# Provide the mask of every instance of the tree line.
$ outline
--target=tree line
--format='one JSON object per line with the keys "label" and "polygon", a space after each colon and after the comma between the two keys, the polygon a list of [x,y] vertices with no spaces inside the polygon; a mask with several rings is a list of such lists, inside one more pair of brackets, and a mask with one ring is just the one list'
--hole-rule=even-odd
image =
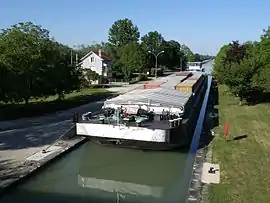
{"label": "tree line", "polygon": [[9,102],[19,102],[23,101],[27,104],[31,98],[46,97],[50,95],[58,95],[59,99],[63,98],[65,94],[79,88],[80,84],[80,72],[74,65],[69,63],[71,49],[69,47],[57,42],[49,36],[49,31],[41,27],[30,22],[14,24],[10,28],[1,30],[0,37],[0,101]]}
{"label": "tree line", "polygon": [[243,100],[244,101],[251,102],[256,102],[264,99],[265,94],[266,96],[270,91],[270,28],[269,26],[268,28],[263,30],[263,33],[259,41],[253,41],[255,42],[248,41],[241,44],[239,41],[234,41],[230,43],[223,46],[218,53],[216,57],[213,72],[213,74],[221,84],[226,84],[234,95],[239,97],[241,104]]}
{"label": "tree line", "polygon": [[92,45],[84,46],[86,45],[79,45],[78,50],[80,57],[92,50],[96,50],[101,49],[113,58],[113,73],[114,77],[123,77],[128,81],[130,80],[133,72],[142,73],[151,72],[151,68],[155,68],[155,58],[154,54],[158,54],[161,50],[165,52],[158,56],[158,63],[159,67],[163,67],[165,69],[175,70],[177,68],[185,69],[187,61],[202,61],[210,58],[213,56],[201,55],[197,53],[194,54],[189,47],[174,40],[165,40],[161,33],[157,31],[151,31],[141,37],[138,27],[129,19],[126,18],[115,21],[109,30],[108,38],[108,42],[96,43]]}
{"label": "tree line", "polygon": [[85,76],[97,78],[97,74],[92,72],[84,74],[72,58],[76,53],[80,58],[90,51],[96,51],[100,48],[113,59],[113,77],[123,77],[129,82],[134,72],[141,73],[149,71],[149,68],[154,67],[155,63],[154,56],[149,51],[156,54],[161,50],[165,52],[159,56],[159,63],[163,68],[174,69],[177,67],[185,67],[186,61],[203,60],[209,57],[195,54],[185,45],[173,40],[166,41],[160,32],[152,31],[141,37],[137,26],[133,24],[130,19],[125,18],[115,21],[109,30],[108,41],[97,44],[89,45],[82,45],[74,49],[68,46],[58,42],[50,36],[50,32],[39,25],[36,25],[31,22],[24,22],[13,25],[6,29],[2,29],[0,33],[0,102],[10,103],[22,102],[29,103],[30,99],[46,97],[57,94],[59,99],[63,99],[66,94],[81,88],[85,82]]}

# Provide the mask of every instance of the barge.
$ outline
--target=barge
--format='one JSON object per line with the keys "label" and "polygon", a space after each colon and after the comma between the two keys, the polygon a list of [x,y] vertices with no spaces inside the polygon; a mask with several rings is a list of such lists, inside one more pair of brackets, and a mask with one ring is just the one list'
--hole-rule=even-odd
{"label": "barge", "polygon": [[136,89],[124,94],[111,99],[106,100],[102,108],[99,112],[87,112],[83,114],[80,120],[76,122],[76,135],[89,137],[94,142],[101,144],[144,149],[159,150],[165,150],[187,146],[191,141],[194,129],[206,88],[207,81],[205,75],[199,72],[180,72],[161,79],[144,84]]}

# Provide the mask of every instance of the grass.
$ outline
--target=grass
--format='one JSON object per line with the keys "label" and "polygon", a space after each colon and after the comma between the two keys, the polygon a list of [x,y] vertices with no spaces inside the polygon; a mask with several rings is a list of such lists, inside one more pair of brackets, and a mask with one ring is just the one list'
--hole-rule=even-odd
{"label": "grass", "polygon": [[47,113],[50,113],[71,108],[91,102],[97,101],[106,98],[113,93],[106,90],[107,89],[97,88],[89,88],[87,89],[83,89],[80,91],[75,91],[69,94],[67,94],[63,100],[58,100],[56,96],[51,96],[46,98],[32,99],[27,106],[23,103],[11,104],[0,104],[0,120],[10,120],[19,118],[24,117],[38,116],[43,115]]}
{"label": "grass", "polygon": [[[214,129],[216,136],[212,143],[213,149],[213,163],[219,163],[221,172],[221,183],[217,185],[210,185],[210,199],[212,203],[226,203],[230,202],[239,203],[266,203],[270,201],[270,116],[270,103],[259,104],[254,106],[239,106],[239,101],[228,92],[224,86],[221,86],[219,97],[219,106],[220,126]],[[229,125],[229,140],[231,141],[226,142],[223,137],[223,126],[226,121]],[[244,139],[232,140],[233,138],[247,134],[248,137]]]}

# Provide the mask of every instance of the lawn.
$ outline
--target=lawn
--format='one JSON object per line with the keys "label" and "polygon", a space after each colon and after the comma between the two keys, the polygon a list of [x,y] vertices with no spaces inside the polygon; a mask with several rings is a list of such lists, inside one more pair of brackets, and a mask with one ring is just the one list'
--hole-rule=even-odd
{"label": "lawn", "polygon": [[11,104],[6,104],[0,103],[0,120],[8,120],[15,119],[23,117],[38,116],[48,113],[71,108],[91,102],[97,101],[105,98],[113,94],[113,93],[101,88],[89,88],[87,89],[83,89],[79,91],[75,91],[71,93],[66,95],[64,100],[58,100],[56,96],[51,96],[46,98],[32,99],[28,105],[23,104],[25,103]]}
{"label": "lawn", "polygon": [[[270,202],[270,117],[270,103],[259,104],[254,106],[246,106],[248,105],[239,106],[239,101],[228,92],[224,86],[220,86],[222,87],[219,91],[219,106],[220,126],[214,129],[216,135],[212,143],[213,149],[213,163],[219,163],[221,172],[221,183],[217,185],[211,185],[210,190],[210,199],[212,203],[226,203],[230,202],[241,203],[265,203]],[[226,121],[229,125],[229,139],[230,141],[226,142],[223,137],[223,126]],[[233,138],[247,134],[247,138],[236,140],[232,140]]]}

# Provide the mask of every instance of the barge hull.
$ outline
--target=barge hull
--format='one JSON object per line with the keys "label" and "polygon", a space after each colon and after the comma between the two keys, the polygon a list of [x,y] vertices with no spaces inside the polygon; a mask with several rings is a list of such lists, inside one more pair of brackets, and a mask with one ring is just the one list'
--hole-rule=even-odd
{"label": "barge hull", "polygon": [[169,143],[149,142],[144,141],[128,140],[120,140],[108,138],[103,138],[91,137],[90,140],[91,141],[98,144],[110,147],[118,147],[135,149],[148,150],[157,151],[179,149],[184,147],[187,146],[187,143],[181,143],[183,144],[177,143],[173,144]]}

